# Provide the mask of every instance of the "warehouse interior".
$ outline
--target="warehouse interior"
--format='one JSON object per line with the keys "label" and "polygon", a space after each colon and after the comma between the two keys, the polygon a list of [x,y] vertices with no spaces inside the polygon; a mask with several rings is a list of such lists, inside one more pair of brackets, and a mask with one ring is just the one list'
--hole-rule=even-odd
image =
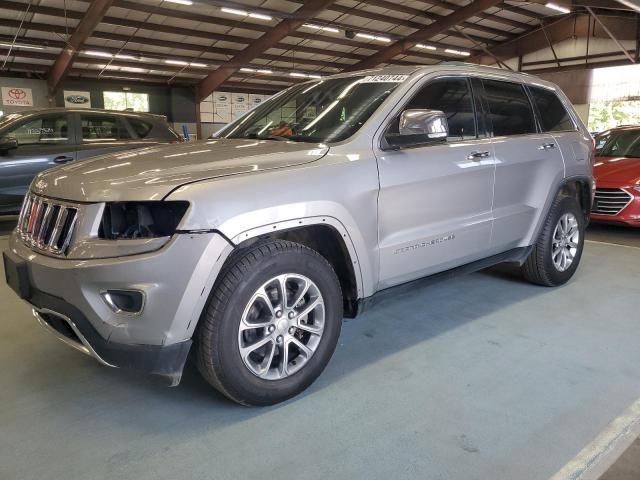
{"label": "warehouse interior", "polygon": [[[586,229],[581,265],[570,282],[553,289],[523,282],[515,265],[498,265],[440,282],[414,283],[393,295],[385,296],[355,319],[345,318],[333,358],[317,381],[301,394],[275,406],[243,408],[231,402],[200,378],[193,353],[188,357],[180,386],[168,389],[157,378],[121,368],[108,368],[64,345],[37,324],[30,304],[17,297],[5,264],[0,285],[0,402],[0,479],[319,478],[630,480],[640,478],[640,361],[638,312],[640,297],[640,4],[635,0],[368,0],[0,0],[0,251],[10,251],[26,213],[2,208],[3,196],[16,198],[14,160],[2,156],[3,128],[17,115],[43,110],[154,115],[167,129],[166,146],[137,143],[110,168],[136,161],[134,148],[191,148],[191,153],[215,156],[215,137],[230,124],[240,126],[253,112],[291,86],[328,82],[332,75],[366,70],[372,76],[405,68],[481,65],[509,75],[519,73],[557,85],[594,139],[594,168],[607,164],[610,172],[594,177],[592,220]],[[605,154],[611,134],[635,135],[636,154]],[[90,156],[109,152],[87,149],[68,158],[71,168]],[[130,142],[139,135],[132,122],[127,135],[107,141]],[[439,200],[445,204],[467,194],[463,189]],[[157,271],[158,278],[172,277],[173,271]],[[213,229],[200,224],[195,235]],[[312,188],[294,184],[282,190]],[[90,188],[79,176],[78,189]],[[111,184],[101,194],[118,192]],[[611,183],[625,175],[624,185]],[[83,133],[95,126],[82,123]]]}

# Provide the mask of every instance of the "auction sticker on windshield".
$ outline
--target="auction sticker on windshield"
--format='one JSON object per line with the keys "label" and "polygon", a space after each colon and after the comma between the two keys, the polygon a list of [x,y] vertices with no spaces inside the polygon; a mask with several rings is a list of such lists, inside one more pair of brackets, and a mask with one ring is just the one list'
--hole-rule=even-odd
{"label": "auction sticker on windshield", "polygon": [[408,78],[408,75],[373,75],[364,77],[360,83],[400,83],[404,81]]}

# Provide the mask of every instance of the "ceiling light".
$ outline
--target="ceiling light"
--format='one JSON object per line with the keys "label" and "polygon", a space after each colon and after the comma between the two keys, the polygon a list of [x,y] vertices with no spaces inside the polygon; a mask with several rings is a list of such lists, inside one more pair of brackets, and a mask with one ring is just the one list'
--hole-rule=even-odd
{"label": "ceiling light", "polygon": [[291,72],[290,71],[289,76],[303,78],[311,78],[318,79],[322,78],[322,76],[317,74],[310,74],[298,72]]}
{"label": "ceiling light", "polygon": [[243,72],[247,72],[251,73],[256,72],[254,69],[250,68],[243,68],[245,67],[239,69],[241,70],[239,71]]}
{"label": "ceiling light", "polygon": [[165,1],[182,5],[193,5],[193,1],[189,0],[165,0]]}
{"label": "ceiling light", "polygon": [[41,50],[45,48],[41,46],[40,46],[24,44],[16,43],[17,44],[6,43],[2,42],[1,44],[0,42],[0,46],[7,47],[17,48],[32,49]]}
{"label": "ceiling light", "polygon": [[249,13],[248,17],[252,18],[270,21],[270,20],[274,19],[272,17],[267,15],[255,13]]}
{"label": "ceiling light", "polygon": [[437,48],[433,46],[429,45],[419,44],[414,45],[418,48],[430,50],[434,51],[438,49]]}
{"label": "ceiling light", "polygon": [[270,70],[263,69],[259,69],[258,71],[257,69],[257,73],[268,74],[270,74],[274,73]]}
{"label": "ceiling light", "polygon": [[193,67],[196,67],[203,68],[207,67],[207,65],[203,63],[193,62],[192,61],[189,65]]}
{"label": "ceiling light", "polygon": [[236,15],[247,16],[248,14],[248,12],[241,10],[224,7],[220,9],[223,12]]}
{"label": "ceiling light", "polygon": [[471,55],[470,52],[452,49],[445,49],[444,51],[447,53],[455,55],[465,56],[469,56]]}
{"label": "ceiling light", "polygon": [[340,33],[339,29],[331,27],[322,26],[320,25],[308,24],[304,24],[303,27],[319,30],[334,33]]}
{"label": "ceiling light", "polygon": [[272,17],[264,14],[254,13],[250,13],[246,11],[227,7],[224,7],[220,9],[223,12],[235,15],[243,16],[253,18],[270,21]]}
{"label": "ceiling light", "polygon": [[188,62],[179,60],[164,60],[165,63],[173,65],[186,66],[190,65],[189,64]]}
{"label": "ceiling light", "polygon": [[372,34],[360,33],[356,33],[356,37],[383,42],[391,42],[391,39],[387,37],[371,35]]}
{"label": "ceiling light", "polygon": [[571,12],[572,11],[568,8],[550,2],[545,4],[546,7],[557,11],[563,13],[567,14]]}
{"label": "ceiling light", "polygon": [[84,54],[92,56],[95,56],[108,58],[112,58],[113,56],[111,53],[99,51],[89,50],[88,51],[84,51]]}
{"label": "ceiling light", "polygon": [[129,60],[138,60],[140,59],[136,57],[131,55],[121,54],[116,54],[115,57],[116,59]]}

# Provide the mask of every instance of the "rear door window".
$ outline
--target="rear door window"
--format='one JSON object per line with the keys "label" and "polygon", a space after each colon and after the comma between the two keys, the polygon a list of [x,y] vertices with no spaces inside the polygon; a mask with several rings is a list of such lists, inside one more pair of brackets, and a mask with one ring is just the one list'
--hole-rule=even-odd
{"label": "rear door window", "polygon": [[576,126],[567,111],[565,107],[554,91],[538,87],[531,87],[530,85],[529,89],[538,112],[541,126],[544,132],[552,132],[576,130]]}
{"label": "rear door window", "polygon": [[503,81],[482,79],[489,111],[488,116],[492,125],[494,136],[504,136],[528,134],[537,132],[534,118],[533,109],[528,97],[522,85],[517,83]]}
{"label": "rear door window", "polygon": [[106,115],[89,115],[81,114],[80,118],[81,122],[82,140],[85,142],[114,141],[126,139],[130,139],[131,135],[123,123],[116,116]]}

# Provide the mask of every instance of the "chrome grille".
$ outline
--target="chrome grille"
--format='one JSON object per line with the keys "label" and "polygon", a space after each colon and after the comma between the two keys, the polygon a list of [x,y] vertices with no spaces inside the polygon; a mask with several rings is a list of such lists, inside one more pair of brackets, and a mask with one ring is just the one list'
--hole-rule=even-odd
{"label": "chrome grille", "polygon": [[633,196],[625,190],[616,188],[597,188],[595,194],[594,205],[592,209],[592,213],[600,215],[616,215],[632,202]]}
{"label": "chrome grille", "polygon": [[70,243],[78,213],[77,208],[32,194],[29,194],[25,199],[18,221],[18,232],[23,241],[28,245],[39,250],[58,255],[65,254]]}

